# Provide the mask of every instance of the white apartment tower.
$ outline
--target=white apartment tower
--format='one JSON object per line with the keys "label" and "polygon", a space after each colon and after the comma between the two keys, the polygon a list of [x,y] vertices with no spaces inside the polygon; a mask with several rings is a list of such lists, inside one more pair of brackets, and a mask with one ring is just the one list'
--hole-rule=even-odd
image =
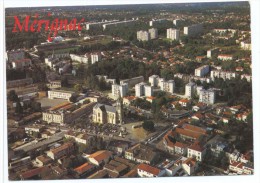
{"label": "white apartment tower", "polygon": [[91,56],[91,62],[93,65],[96,61],[97,62],[101,60],[101,55],[98,53],[92,53]]}
{"label": "white apartment tower", "polygon": [[147,31],[140,30],[142,31],[137,31],[137,40],[142,41],[146,41],[150,40],[150,33]]}
{"label": "white apartment tower", "polygon": [[173,40],[179,40],[180,35],[180,31],[176,29],[172,28],[168,28],[170,29],[167,29],[167,38]]}
{"label": "white apartment tower", "polygon": [[147,83],[142,82],[135,85],[135,96],[137,97],[148,96],[146,97],[151,96],[153,95],[153,87],[146,84]]}
{"label": "white apartment tower", "polygon": [[162,88],[163,86],[162,90],[166,92],[168,92],[172,94],[174,93],[175,88],[175,84],[174,80],[168,80],[170,81],[166,81],[162,82]]}
{"label": "white apartment tower", "polygon": [[185,95],[190,98],[192,98],[194,96],[196,87],[196,84],[192,82],[188,82],[190,83],[186,84],[185,89]]}
{"label": "white apartment tower", "polygon": [[201,33],[203,29],[203,28],[202,24],[195,24],[190,26],[184,27],[184,34],[188,36],[194,36]]}
{"label": "white apartment tower", "polygon": [[215,102],[215,94],[214,90],[211,89],[207,90],[202,89],[201,91],[200,89],[199,100],[199,101],[207,104],[214,104]]}
{"label": "white apartment tower", "polygon": [[114,84],[112,86],[112,95],[116,97],[125,97],[127,95],[128,89],[128,85],[129,84],[125,83],[120,85]]}
{"label": "white apartment tower", "polygon": [[150,39],[154,39],[158,38],[158,29],[154,28],[150,29],[148,31],[150,35]]}
{"label": "white apartment tower", "polygon": [[209,65],[205,65],[200,67],[196,69],[195,70],[195,76],[202,77],[209,73]]}
{"label": "white apartment tower", "polygon": [[159,76],[157,75],[153,75],[149,77],[149,82],[151,85],[152,86],[157,87],[158,85]]}

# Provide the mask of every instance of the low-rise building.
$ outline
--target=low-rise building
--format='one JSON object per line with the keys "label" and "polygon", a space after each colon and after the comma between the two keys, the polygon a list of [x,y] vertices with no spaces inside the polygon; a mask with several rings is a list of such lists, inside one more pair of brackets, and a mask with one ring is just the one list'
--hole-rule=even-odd
{"label": "low-rise building", "polygon": [[75,151],[75,145],[73,143],[69,142],[70,143],[66,143],[56,148],[52,149],[51,150],[47,152],[47,156],[54,160],[56,160],[64,156],[66,156],[70,154]]}
{"label": "low-rise building", "polygon": [[138,164],[137,171],[138,175],[141,177],[160,177],[164,175],[166,173],[164,172],[166,171],[162,170],[159,169],[143,163],[139,165]]}
{"label": "low-rise building", "polygon": [[102,151],[98,151],[94,153],[87,157],[88,161],[93,164],[97,166],[101,166],[109,162],[109,159],[110,161],[113,157],[113,156],[112,152],[105,150],[100,150]]}
{"label": "low-rise building", "polygon": [[224,61],[233,60],[233,56],[232,55],[224,54],[220,54],[220,56],[219,54],[217,58],[220,60]]}
{"label": "low-rise building", "polygon": [[76,93],[71,91],[57,90],[51,90],[49,91],[48,92],[48,98],[51,99],[56,99],[54,98],[69,100],[71,96],[72,96]]}

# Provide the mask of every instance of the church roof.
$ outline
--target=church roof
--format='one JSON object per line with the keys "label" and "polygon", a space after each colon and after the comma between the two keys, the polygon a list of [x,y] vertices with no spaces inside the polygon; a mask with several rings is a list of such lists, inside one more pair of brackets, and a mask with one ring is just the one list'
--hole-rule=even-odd
{"label": "church roof", "polygon": [[95,105],[94,108],[95,109],[99,108],[103,111],[111,112],[115,113],[116,112],[116,108],[112,106],[107,105],[98,103],[98,104]]}

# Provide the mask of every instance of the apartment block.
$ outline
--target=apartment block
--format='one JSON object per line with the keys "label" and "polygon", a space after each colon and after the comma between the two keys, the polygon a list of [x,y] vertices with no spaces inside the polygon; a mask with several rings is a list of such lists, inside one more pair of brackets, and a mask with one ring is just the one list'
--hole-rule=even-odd
{"label": "apartment block", "polygon": [[209,65],[205,65],[200,67],[196,69],[195,70],[195,76],[202,77],[209,73]]}
{"label": "apartment block", "polygon": [[180,36],[180,31],[176,29],[172,28],[168,29],[167,30],[167,38],[173,40],[179,40]]}

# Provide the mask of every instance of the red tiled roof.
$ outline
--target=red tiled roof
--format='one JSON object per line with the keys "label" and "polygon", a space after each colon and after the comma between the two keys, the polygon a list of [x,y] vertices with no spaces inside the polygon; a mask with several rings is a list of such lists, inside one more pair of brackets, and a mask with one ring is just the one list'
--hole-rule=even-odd
{"label": "red tiled roof", "polygon": [[34,176],[39,175],[42,171],[46,169],[45,165],[44,167],[42,167],[30,170],[25,172],[20,175],[23,179],[28,179]]}
{"label": "red tiled roof", "polygon": [[73,143],[66,143],[61,146],[51,150],[52,153],[54,154],[59,153],[59,152],[67,149],[73,146]]}
{"label": "red tiled roof", "polygon": [[197,151],[202,152],[205,148],[200,145],[200,144],[196,142],[190,146],[189,149],[191,149]]}
{"label": "red tiled roof", "polygon": [[196,165],[196,160],[193,159],[193,158],[190,158],[186,159],[184,162],[183,160],[183,164],[187,164],[188,166],[192,167]]}
{"label": "red tiled roof", "polygon": [[98,151],[90,155],[89,158],[92,158],[99,162],[100,162],[105,159],[107,159],[112,156],[112,152],[105,150],[101,150],[103,151]]}
{"label": "red tiled roof", "polygon": [[145,171],[154,175],[158,176],[160,172],[160,169],[153,167],[149,165],[145,164],[141,163],[143,164],[140,164],[138,167],[138,169]]}
{"label": "red tiled roof", "polygon": [[93,168],[94,166],[93,165],[88,163],[84,163],[84,164],[74,169],[74,172],[75,170],[78,174],[82,174],[87,171]]}

